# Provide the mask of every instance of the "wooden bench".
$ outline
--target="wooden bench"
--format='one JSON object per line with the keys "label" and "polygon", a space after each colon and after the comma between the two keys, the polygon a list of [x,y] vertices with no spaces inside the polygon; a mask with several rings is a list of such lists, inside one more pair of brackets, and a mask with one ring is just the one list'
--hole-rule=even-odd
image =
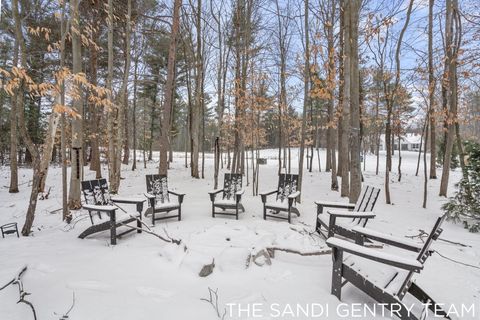
{"label": "wooden bench", "polygon": [[[130,198],[114,197],[110,196],[106,179],[99,179],[95,180],[82,181],[82,191],[85,203],[83,204],[82,208],[88,211],[92,225],[81,233],[78,237],[82,239],[90,235],[98,233],[103,231],[110,230],[110,243],[116,246],[117,239],[127,234],[136,230],[138,234],[142,232],[142,225],[141,221],[142,217],[143,205],[146,200],[142,198]],[[136,213],[123,218],[119,219],[117,214],[117,210],[127,212],[116,204],[134,204],[136,207]],[[109,218],[108,221],[97,223],[94,222],[94,214],[98,215],[99,219],[103,219],[102,214],[106,214]],[[117,234],[117,228],[126,226],[129,229]],[[135,227],[130,227],[128,224],[135,222]]]}

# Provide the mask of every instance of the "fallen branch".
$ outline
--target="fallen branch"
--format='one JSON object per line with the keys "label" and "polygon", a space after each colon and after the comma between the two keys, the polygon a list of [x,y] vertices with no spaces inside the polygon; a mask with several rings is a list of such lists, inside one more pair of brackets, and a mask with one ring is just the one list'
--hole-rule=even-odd
{"label": "fallen branch", "polygon": [[218,288],[215,290],[214,290],[209,287],[208,286],[209,293],[209,297],[208,299],[204,298],[202,298],[199,300],[205,301],[211,304],[214,309],[216,313],[218,318],[223,320],[223,318],[224,320],[227,312],[225,307],[223,314],[224,315],[220,315],[219,307],[218,302],[219,298],[218,297]]}
{"label": "fallen branch", "polygon": [[302,256],[314,256],[327,255],[332,253],[331,249],[326,249],[315,251],[301,251],[293,249],[288,248],[274,247],[268,247],[270,248],[266,248],[266,250],[271,258],[275,258],[275,252],[278,251],[294,254],[296,254]]}
{"label": "fallen branch", "polygon": [[[410,236],[404,236],[407,238],[414,239],[416,238],[422,241],[423,244],[426,237],[427,239],[429,235],[430,234],[421,229],[419,229],[419,234]],[[468,245],[458,242],[453,241],[443,238],[439,238],[436,240],[438,240],[452,244],[464,247],[468,247],[470,248],[473,246]]]}
{"label": "fallen branch", "polygon": [[[134,218],[143,225],[146,229],[144,229],[134,226],[129,225],[122,223],[120,224],[123,226],[140,231],[145,232],[158,238],[159,239],[168,243],[173,243],[179,245],[182,243],[182,239],[175,239],[169,236],[165,229],[164,230],[166,234],[166,237],[164,237],[155,232],[141,219],[137,217],[130,215],[130,217]],[[186,247],[185,245],[185,249],[186,251]]]}
{"label": "fallen branch", "polygon": [[16,303],[23,303],[28,305],[32,311],[34,320],[37,320],[36,313],[35,309],[33,305],[30,301],[25,300],[25,297],[31,294],[24,291],[23,284],[23,283],[21,279],[22,275],[26,272],[27,268],[26,264],[20,271],[15,278],[14,278],[6,284],[0,288],[0,291],[4,289],[10,285],[16,285],[18,286],[19,294],[19,299]]}
{"label": "fallen branch", "polygon": [[[65,320],[69,319],[69,314],[73,309],[75,305],[75,292],[73,292],[72,300],[72,304],[69,309],[68,309],[66,313],[65,313],[61,316],[60,320]],[[56,315],[59,315],[55,313],[53,313]]]}

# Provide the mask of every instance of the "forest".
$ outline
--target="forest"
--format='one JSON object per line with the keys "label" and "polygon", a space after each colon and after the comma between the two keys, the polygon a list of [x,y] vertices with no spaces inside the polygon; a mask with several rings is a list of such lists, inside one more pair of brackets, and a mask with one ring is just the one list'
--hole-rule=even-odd
{"label": "forest", "polygon": [[[392,169],[395,142],[408,131],[421,134],[425,153],[431,154],[425,179],[441,178],[440,195],[446,196],[452,158],[464,167],[463,141],[479,137],[477,34],[479,30],[476,1],[463,1],[461,11],[457,1],[408,1],[365,1],[350,9],[350,1],[258,1],[254,0],[177,2],[172,4],[155,1],[4,1],[2,9],[1,92],[1,128],[0,161],[11,168],[9,192],[18,192],[17,167],[27,165],[35,170],[31,199],[45,192],[45,180],[50,162],[72,167],[70,176],[62,178],[69,197],[64,205],[64,219],[70,210],[80,208],[80,181],[84,170],[94,170],[97,178],[108,176],[114,194],[120,187],[120,166],[131,165],[131,170],[152,160],[153,150],[160,151],[159,173],[166,174],[174,151],[185,151],[185,163],[194,178],[205,178],[205,153],[213,153],[217,136],[221,166],[245,175],[248,158],[251,162],[252,180],[256,177],[254,159],[262,148],[278,148],[278,170],[290,173],[292,166],[291,148],[300,148],[298,168],[301,190],[303,169],[331,171],[331,187],[355,203],[361,190],[361,154],[376,153],[377,172],[385,172],[385,201],[390,204],[389,178],[393,169],[401,180],[401,163]],[[381,140],[385,145],[386,168],[379,168]],[[36,206],[32,201],[27,219],[33,220]],[[22,234],[29,235],[31,223],[26,222]],[[320,159],[318,148],[326,149],[326,158]],[[102,172],[101,161],[108,162],[108,172]]]}
{"label": "forest", "polygon": [[[183,231],[180,222],[155,227],[156,213],[174,196],[179,196],[178,221],[185,201],[184,218],[188,220],[188,211],[217,215],[215,195],[210,192],[211,210],[207,190],[223,190],[223,199],[237,199],[235,204],[219,204],[220,208],[234,208],[237,221],[242,210],[251,218],[259,216],[276,218],[285,204],[290,227],[265,226],[282,234],[290,232],[309,238],[320,226],[323,207],[316,200],[322,198],[342,201],[352,211],[380,211],[429,213],[416,222],[434,224],[433,214],[445,213],[455,231],[453,241],[476,251],[480,221],[480,3],[476,0],[46,0],[4,0],[0,2],[0,163],[1,191],[0,222],[18,221],[21,236],[40,239],[47,228],[60,228],[67,233],[90,221],[95,227],[85,183],[91,184],[92,197],[101,191],[103,200],[94,204],[111,205],[115,196],[126,194],[142,198],[152,221],[144,220],[137,200],[138,215],[129,219],[138,224],[128,230],[147,233],[169,244],[187,243],[185,250],[195,247],[186,230],[198,228],[203,220],[195,220]],[[395,232],[399,226],[410,227],[410,236],[428,244],[428,233],[413,223],[416,218],[409,213],[406,218],[390,217]],[[304,250],[278,245],[248,254],[258,267],[257,258],[270,261],[275,250],[309,256]],[[157,183],[181,186],[186,194],[168,188],[151,197],[150,174],[166,177]],[[278,184],[277,199],[283,205],[268,207],[264,188]],[[209,302],[222,320],[217,292],[209,287]],[[313,247],[314,256],[339,243],[323,241]],[[108,187],[93,185],[91,181],[108,181]],[[119,237],[109,224],[112,243]],[[329,239],[335,232],[325,221]],[[234,188],[238,178],[245,194]],[[254,210],[247,208],[250,202],[258,202]],[[74,291],[85,289],[83,281]],[[466,257],[455,250],[458,260]],[[203,268],[209,264],[200,258]],[[62,308],[70,303],[63,299]]]}

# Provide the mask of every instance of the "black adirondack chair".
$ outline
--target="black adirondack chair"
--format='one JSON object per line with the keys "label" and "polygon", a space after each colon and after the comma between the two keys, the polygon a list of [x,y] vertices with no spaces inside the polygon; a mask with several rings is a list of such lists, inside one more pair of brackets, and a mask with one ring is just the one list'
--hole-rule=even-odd
{"label": "black adirondack chair", "polygon": [[[94,180],[82,181],[81,183],[84,200],[82,207],[88,211],[92,226],[83,231],[78,237],[82,239],[90,235],[110,229],[111,244],[115,245],[117,239],[126,234],[135,231],[141,234],[142,226],[141,222],[143,207],[145,200],[141,198],[125,198],[110,195],[106,179],[98,179]],[[121,204],[132,204],[136,205],[136,213],[130,214],[123,218],[117,218],[117,210],[126,211],[118,206],[119,202]],[[136,228],[129,228],[121,233],[117,233],[117,228],[127,225],[132,222],[136,222]],[[95,214],[102,220],[102,214],[105,214],[110,218],[103,223],[95,223],[93,218]]]}
{"label": "black adirondack chair", "polygon": [[[173,218],[178,218],[179,222],[181,219],[181,208],[185,194],[175,192],[168,189],[168,180],[166,175],[152,174],[154,175],[146,175],[146,180],[147,192],[145,195],[149,201],[149,207],[146,211],[145,215],[151,215],[152,223],[154,226],[156,220],[161,220]],[[177,210],[177,215],[169,215],[168,213]],[[164,214],[158,217],[157,214]]]}
{"label": "black adirondack chair", "polygon": [[[283,173],[279,175],[278,185],[277,189],[266,193],[261,193],[261,198],[263,205],[263,216],[265,221],[268,217],[286,220],[291,224],[291,214],[293,213],[300,217],[299,210],[295,207],[298,197],[301,193],[298,190],[298,174],[285,174]],[[287,212],[286,216],[280,214],[280,212]],[[272,212],[272,214],[268,214],[267,212]],[[273,199],[273,194],[276,197]],[[271,196],[269,200],[268,196]]]}
{"label": "black adirondack chair", "polygon": [[[214,190],[209,193],[212,204],[212,217],[215,217],[215,215],[222,215],[235,216],[238,221],[239,211],[246,212],[241,202],[242,196],[245,191],[242,186],[242,181],[243,179],[242,174],[230,173],[225,173],[224,178],[224,187],[221,189]],[[222,211],[216,211],[216,207],[222,209]],[[218,196],[221,192],[222,197]],[[231,212],[232,209],[236,212]]]}
{"label": "black adirondack chair", "polygon": [[[429,248],[442,232],[441,225],[445,218],[445,215],[438,218],[429,236],[423,245],[405,239],[383,234],[379,232],[356,226],[353,230],[357,235],[355,243],[334,237],[327,239],[327,245],[332,248],[333,263],[331,293],[341,300],[341,289],[346,283],[350,283],[364,292],[378,302],[386,306],[393,314],[401,319],[416,320],[420,318],[409,311],[402,301],[406,294],[410,294],[424,304],[430,303],[429,309],[436,312],[436,316],[442,316],[449,319],[447,313],[420,287],[413,280],[414,275],[422,270],[427,259],[434,252]],[[397,248],[402,252],[397,255],[361,246],[368,239],[384,243]],[[405,250],[418,253],[417,257],[409,257]],[[352,255],[344,256],[344,252]]]}
{"label": "black adirondack chair", "polygon": [[[356,204],[343,203],[339,202],[317,201],[315,202],[317,206],[317,214],[316,229],[319,234],[326,238],[332,237],[335,233],[347,238],[354,239],[356,234],[351,229],[356,226],[365,227],[369,219],[375,218],[375,214],[372,212],[377,201],[381,189],[367,185],[362,191],[358,199]],[[330,210],[326,213],[324,213],[324,208],[343,209],[345,210]]]}

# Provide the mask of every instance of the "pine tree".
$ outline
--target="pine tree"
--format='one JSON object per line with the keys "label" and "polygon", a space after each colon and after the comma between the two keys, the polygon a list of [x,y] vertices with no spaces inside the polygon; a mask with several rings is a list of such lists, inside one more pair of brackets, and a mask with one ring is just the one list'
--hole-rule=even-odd
{"label": "pine tree", "polygon": [[458,189],[456,195],[447,203],[441,207],[447,212],[449,219],[450,219],[456,222],[463,222],[466,228],[471,232],[480,232],[480,144],[472,141],[467,141],[465,144],[465,150],[468,156],[468,161],[466,165],[464,174],[462,179],[456,186]]}

